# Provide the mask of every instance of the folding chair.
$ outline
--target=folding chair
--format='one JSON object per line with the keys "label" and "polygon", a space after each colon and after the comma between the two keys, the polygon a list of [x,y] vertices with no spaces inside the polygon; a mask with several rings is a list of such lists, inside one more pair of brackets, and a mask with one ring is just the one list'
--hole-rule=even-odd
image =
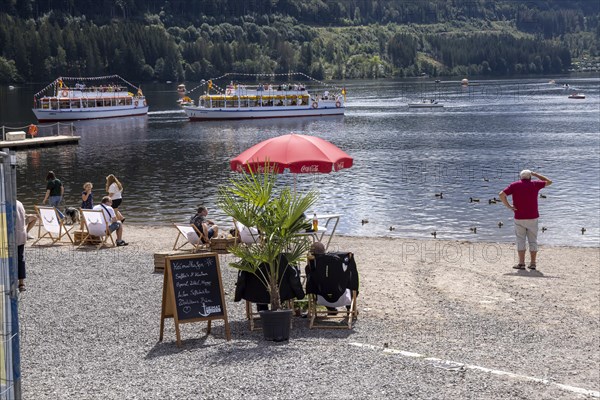
{"label": "folding chair", "polygon": [[113,248],[116,245],[109,228],[109,224],[103,211],[101,210],[79,209],[83,218],[84,228],[84,232],[80,244],[76,247],[78,248],[85,244],[89,240],[93,239],[96,237],[101,238],[101,242],[96,246],[99,250],[102,246],[106,246],[109,239],[112,243]]}
{"label": "folding chair", "polygon": [[[172,250],[178,250],[182,249],[185,245],[189,244],[193,247],[192,250],[193,252],[200,251],[206,251],[210,250],[210,243],[198,229],[195,225],[191,224],[180,224],[174,223],[174,225],[178,231],[178,234]],[[178,244],[180,237],[183,238],[183,243],[178,246]],[[202,238],[206,239],[203,242]]]}
{"label": "folding chair", "polygon": [[[73,244],[73,240],[59,215],[57,209],[53,207],[35,206],[36,212],[41,223],[38,227],[38,239],[31,245],[35,245],[44,238],[49,238],[52,242],[51,244],[54,244],[60,241],[62,237],[67,236],[72,245]],[[41,231],[42,225],[46,232],[42,236]]]}
{"label": "folding chair", "polygon": [[257,228],[253,227],[247,227],[240,222],[234,219],[235,235],[238,242],[243,244],[250,245],[260,242],[260,234]]}
{"label": "folding chair", "polygon": [[[309,300],[309,328],[334,328],[351,329],[353,321],[358,316],[357,303],[357,298],[359,286],[359,279],[355,261],[352,253],[345,252],[316,254],[310,258],[306,269],[307,280],[305,285]],[[342,310],[337,310],[337,307],[346,307]],[[347,319],[346,324],[342,324]]]}

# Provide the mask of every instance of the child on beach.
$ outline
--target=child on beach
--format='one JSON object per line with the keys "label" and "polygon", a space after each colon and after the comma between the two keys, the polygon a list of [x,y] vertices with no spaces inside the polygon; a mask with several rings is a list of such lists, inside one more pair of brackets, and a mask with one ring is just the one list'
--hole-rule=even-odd
{"label": "child on beach", "polygon": [[92,194],[93,184],[90,182],[86,182],[83,186],[82,199],[81,208],[84,209],[93,209],[93,192]]}
{"label": "child on beach", "polygon": [[[81,209],[93,209],[93,192],[92,194],[93,184],[90,182],[86,182],[83,186],[83,191],[81,195],[82,198]],[[83,230],[84,228],[84,219],[82,214],[80,217],[80,229]]]}

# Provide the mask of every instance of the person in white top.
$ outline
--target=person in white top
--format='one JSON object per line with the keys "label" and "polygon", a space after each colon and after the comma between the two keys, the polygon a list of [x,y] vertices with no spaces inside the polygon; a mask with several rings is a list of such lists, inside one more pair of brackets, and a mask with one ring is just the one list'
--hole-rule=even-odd
{"label": "person in white top", "polygon": [[124,222],[125,218],[122,215],[118,209],[122,201],[122,195],[123,187],[120,181],[112,174],[111,174],[106,177],[106,191],[111,199],[112,201],[112,207],[115,211],[118,221]]}
{"label": "person in white top", "polygon": [[101,204],[94,206],[92,210],[99,210],[103,211],[103,213],[109,225],[110,232],[116,231],[117,236],[116,246],[125,246],[128,244],[122,239],[123,233],[123,226],[121,222],[117,218],[115,211],[111,205],[112,201],[108,195],[102,198]]}
{"label": "person in white top", "polygon": [[26,226],[26,213],[23,204],[18,200],[16,200],[15,236],[15,239],[17,244],[18,266],[18,289],[20,292],[25,291],[25,287],[24,280],[26,277],[24,250],[27,239]]}

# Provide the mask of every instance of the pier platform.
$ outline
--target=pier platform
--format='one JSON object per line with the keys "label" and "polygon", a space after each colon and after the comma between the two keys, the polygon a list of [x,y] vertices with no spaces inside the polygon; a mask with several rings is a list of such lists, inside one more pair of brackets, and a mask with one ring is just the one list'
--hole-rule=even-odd
{"label": "pier platform", "polygon": [[60,145],[78,144],[81,137],[79,136],[73,136],[60,135],[56,136],[29,138],[18,140],[12,140],[0,141],[0,149],[7,148],[15,150],[38,147],[44,147]]}

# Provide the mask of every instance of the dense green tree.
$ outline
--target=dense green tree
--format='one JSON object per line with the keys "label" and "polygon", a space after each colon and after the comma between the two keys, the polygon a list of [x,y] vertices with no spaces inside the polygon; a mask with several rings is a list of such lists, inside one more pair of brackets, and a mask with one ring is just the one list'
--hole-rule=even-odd
{"label": "dense green tree", "polygon": [[477,73],[495,75],[522,73],[559,73],[571,68],[572,58],[592,60],[600,58],[600,14],[598,2],[579,0],[537,0],[533,2],[453,0],[411,0],[385,1],[350,0],[338,1],[252,0],[245,2],[234,0],[153,0],[149,1],[135,0],[0,0],[0,55],[3,59],[3,79],[52,80],[58,75],[99,75],[118,73],[131,80],[197,80],[236,70],[242,72],[303,72],[319,78],[374,78],[378,77],[450,74],[460,75]]}

